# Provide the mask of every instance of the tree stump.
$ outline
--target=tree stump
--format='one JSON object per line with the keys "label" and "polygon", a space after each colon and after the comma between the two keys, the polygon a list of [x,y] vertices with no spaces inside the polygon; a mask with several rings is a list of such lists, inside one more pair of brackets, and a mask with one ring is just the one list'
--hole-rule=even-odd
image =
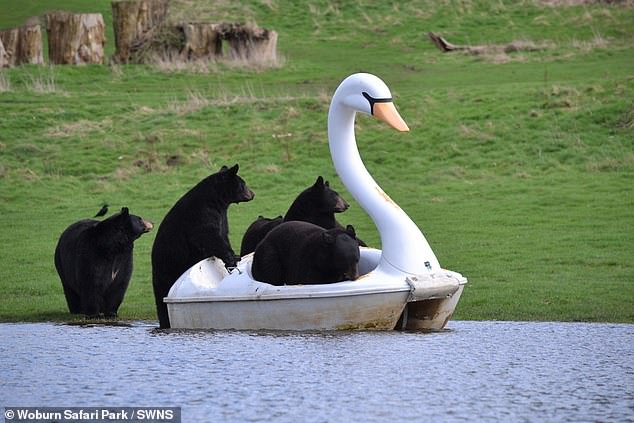
{"label": "tree stump", "polygon": [[24,64],[43,64],[42,41],[40,24],[29,24],[17,28],[0,30],[0,42],[3,47],[0,51],[0,67],[7,67],[16,66]]}
{"label": "tree stump", "polygon": [[44,64],[41,28],[39,24],[34,25],[24,26],[20,28],[20,41],[19,60],[20,64]]}
{"label": "tree stump", "polygon": [[216,24],[206,23],[184,23],[178,26],[184,35],[184,46],[180,53],[182,59],[187,61],[206,60],[213,59],[222,55],[222,40],[218,33]]}
{"label": "tree stump", "polygon": [[229,56],[234,59],[263,62],[274,62],[278,59],[276,50],[278,34],[274,31],[262,28],[244,26],[239,24],[223,23],[218,26],[218,31],[222,38],[228,42],[229,46]]}
{"label": "tree stump", "polygon": [[168,9],[168,0],[123,0],[123,1],[112,1],[113,22],[115,41],[115,53],[112,58],[115,63],[132,63],[142,61],[137,53],[144,50],[154,37],[156,32],[160,30],[166,20]]}
{"label": "tree stump", "polygon": [[8,57],[2,41],[2,38],[0,38],[0,68],[7,67],[9,66],[8,59]]}
{"label": "tree stump", "polygon": [[[17,28],[10,29],[0,30],[0,42],[2,43],[4,52],[3,56],[4,58],[5,67],[12,67],[17,65],[17,61],[19,46],[19,29]],[[1,56],[0,60],[2,60]]]}
{"label": "tree stump", "polygon": [[46,15],[49,52],[49,61],[54,64],[104,64],[105,27],[102,14],[75,14],[67,12],[53,12]]}

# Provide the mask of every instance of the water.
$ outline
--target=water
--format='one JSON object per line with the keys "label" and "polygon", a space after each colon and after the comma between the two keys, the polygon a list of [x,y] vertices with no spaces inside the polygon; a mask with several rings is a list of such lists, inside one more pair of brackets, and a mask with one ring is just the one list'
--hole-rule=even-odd
{"label": "water", "polygon": [[321,422],[450,421],[611,422],[634,421],[634,325],[567,323],[471,322],[450,321],[447,331],[436,333],[371,332],[313,333],[209,331],[159,331],[145,322],[127,326],[75,326],[59,324],[0,324],[0,406],[102,407],[107,406],[182,406],[182,422]]}

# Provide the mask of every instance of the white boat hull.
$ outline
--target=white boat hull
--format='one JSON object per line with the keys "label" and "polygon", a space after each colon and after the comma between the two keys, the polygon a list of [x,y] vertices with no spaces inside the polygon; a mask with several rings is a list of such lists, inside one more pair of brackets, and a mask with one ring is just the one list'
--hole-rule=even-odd
{"label": "white boat hull", "polygon": [[304,299],[216,301],[212,298],[201,298],[197,301],[171,302],[167,304],[172,328],[256,330],[260,329],[283,330],[351,330],[356,329],[379,330],[393,329],[398,321],[406,302],[407,292],[390,293]]}
{"label": "white boat hull", "polygon": [[211,258],[201,261],[184,273],[174,285],[165,299],[172,328],[200,329],[271,330],[390,330],[395,328],[410,329],[442,329],[450,318],[456,305],[466,279],[454,272],[444,271],[438,274],[421,275],[407,277],[376,268],[381,256],[380,249],[361,248],[360,279],[330,284],[275,286],[255,281],[250,276],[251,255],[244,258],[233,272],[228,273],[219,259]]}

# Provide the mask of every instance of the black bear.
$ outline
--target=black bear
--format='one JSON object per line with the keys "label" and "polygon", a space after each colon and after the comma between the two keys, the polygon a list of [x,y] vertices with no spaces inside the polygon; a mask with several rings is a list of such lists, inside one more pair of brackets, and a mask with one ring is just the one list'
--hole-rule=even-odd
{"label": "black bear", "polygon": [[328,182],[324,182],[323,177],[319,176],[313,185],[301,192],[292,203],[283,219],[279,218],[271,219],[260,217],[248,227],[242,240],[240,254],[242,256],[253,252],[260,241],[265,237],[267,233],[282,222],[295,221],[303,221],[312,223],[327,229],[342,227],[335,219],[334,214],[343,212],[349,208],[348,203],[335,191],[331,189]]}
{"label": "black bear", "polygon": [[269,232],[283,222],[283,216],[278,216],[274,218],[268,218],[260,215],[247,229],[242,239],[240,255],[243,256],[254,251],[257,245],[264,237]]}
{"label": "black bear", "polygon": [[358,276],[358,263],[360,256],[359,246],[353,227],[349,225],[346,229],[339,228],[325,229],[312,223],[296,221],[282,223],[268,233],[256,248],[252,262],[251,275],[257,281],[269,283],[273,285],[312,284],[321,284],[337,282],[345,280],[355,280]]}
{"label": "black bear", "polygon": [[138,216],[129,214],[128,208],[124,207],[121,211],[102,221],[84,219],[70,225],[61,235],[55,250],[55,265],[62,283],[69,311],[74,314],[82,313],[91,318],[103,315],[108,318],[116,317],[118,309],[124,297],[133,269],[133,242],[153,227],[152,223]]}
{"label": "black bear", "polygon": [[226,267],[234,267],[239,259],[235,254],[230,244],[227,211],[230,204],[249,201],[254,198],[254,194],[247,186],[243,179],[237,175],[239,167],[237,164],[229,169],[225,165],[217,172],[205,178],[180,198],[169,211],[159,226],[152,250],[152,279],[158,318],[161,329],[170,327],[167,308],[163,300],[176,280],[191,266],[203,259],[214,256],[224,261]]}

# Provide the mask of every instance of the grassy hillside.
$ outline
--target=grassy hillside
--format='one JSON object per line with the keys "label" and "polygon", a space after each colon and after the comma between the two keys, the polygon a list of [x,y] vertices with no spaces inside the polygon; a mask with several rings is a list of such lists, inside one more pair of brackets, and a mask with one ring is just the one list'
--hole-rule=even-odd
{"label": "grassy hillside", "polygon": [[[230,208],[231,240],[236,251],[245,228],[258,215],[282,215],[296,195],[322,174],[353,206],[338,220],[354,224],[360,237],[373,246],[381,247],[374,225],[348,194],[334,172],[327,145],[326,118],[331,93],[346,75],[359,71],[372,72],[386,81],[411,132],[400,135],[366,116],[357,118],[357,138],[366,166],[385,191],[419,224],[443,266],[462,273],[470,280],[454,316],[459,319],[558,320],[634,322],[634,30],[634,9],[631,2],[609,5],[588,1],[486,1],[348,2],[327,0],[215,2],[181,0],[172,2],[172,19],[249,22],[279,31],[280,67],[253,70],[223,62],[176,71],[162,66],[28,66],[0,71],[0,316],[0,321],[70,319],[53,262],[53,252],[59,235],[71,222],[94,215],[105,201],[113,212],[124,206],[158,224],[174,202],[195,183],[224,164],[240,163],[240,173],[256,193],[256,200]],[[114,52],[109,0],[0,1],[0,29],[21,24],[27,17],[55,9],[102,13],[109,29],[107,54]],[[154,319],[149,252],[155,235],[151,232],[135,243],[135,272],[119,315],[125,319]],[[454,44],[477,46],[480,54],[441,53],[424,35],[435,30]],[[510,52],[509,44],[524,47]]]}

